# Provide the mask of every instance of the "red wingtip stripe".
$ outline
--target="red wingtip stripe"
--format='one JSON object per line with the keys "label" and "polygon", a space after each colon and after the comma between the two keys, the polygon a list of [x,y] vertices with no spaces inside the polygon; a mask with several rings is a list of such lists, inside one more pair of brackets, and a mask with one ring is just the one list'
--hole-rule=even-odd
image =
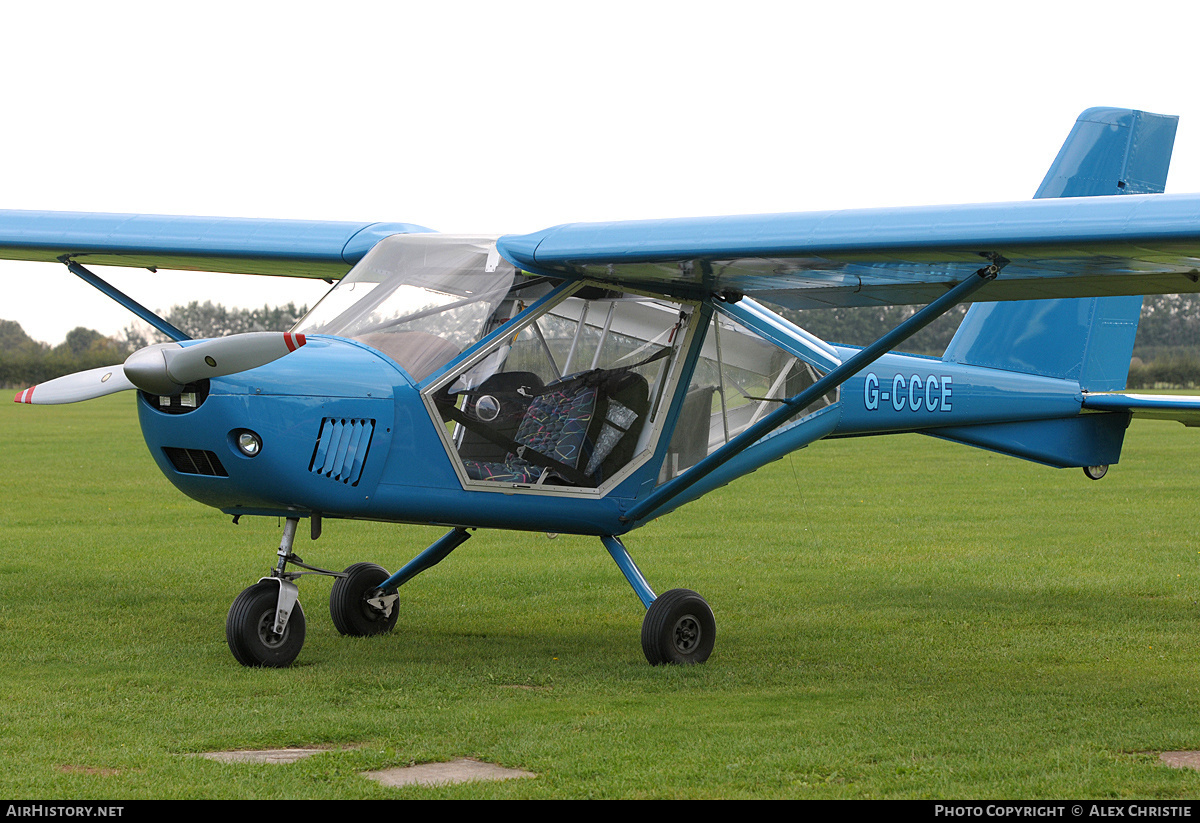
{"label": "red wingtip stripe", "polygon": [[305,336],[303,334],[295,333],[285,333],[284,340],[289,352],[293,352],[298,348],[306,344]]}
{"label": "red wingtip stripe", "polygon": [[32,402],[32,395],[35,387],[31,387],[18,393],[14,398],[14,402],[19,403],[24,403],[28,404]]}

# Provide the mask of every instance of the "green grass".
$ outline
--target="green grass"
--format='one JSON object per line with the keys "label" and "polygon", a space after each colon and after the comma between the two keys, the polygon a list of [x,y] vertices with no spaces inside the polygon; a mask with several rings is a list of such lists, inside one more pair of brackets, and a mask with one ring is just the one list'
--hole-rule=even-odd
{"label": "green grass", "polygon": [[[1199,622],[1200,546],[1195,525],[1200,435],[1173,423],[1135,423],[1128,432],[1124,459],[1102,482],[914,435],[818,443],[626,537],[626,544],[657,591],[683,585],[701,592],[715,608],[719,634],[713,658],[701,668],[651,668],[639,647],[640,605],[597,540],[482,531],[442,564],[403,588],[399,628],[385,638],[343,639],[328,621],[328,579],[307,577],[301,584],[309,635],[298,663],[285,671],[238,667],[226,648],[222,626],[231,600],[270,568],[281,531],[276,520],[246,518],[239,524],[178,494],[153,466],[138,432],[130,398],[125,395],[57,409],[0,404],[0,796],[12,798],[623,798],[658,797],[1193,798],[1200,795],[1200,773],[1160,765],[1160,751],[1200,748]],[[430,529],[327,520],[321,541],[297,543],[304,560],[332,568],[367,559],[395,569],[440,534]],[[363,770],[468,756],[537,772],[537,779],[434,788],[385,789],[359,775]],[[210,749],[329,745],[331,751],[291,765],[221,764],[187,755]]]}

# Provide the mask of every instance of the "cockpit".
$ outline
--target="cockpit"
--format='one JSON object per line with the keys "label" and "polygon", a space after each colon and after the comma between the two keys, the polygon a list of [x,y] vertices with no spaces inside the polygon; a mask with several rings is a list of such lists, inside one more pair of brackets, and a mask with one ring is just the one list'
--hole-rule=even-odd
{"label": "cockpit", "polygon": [[[528,275],[499,256],[494,237],[417,234],[392,236],[379,243],[293,330],[304,333],[334,335],[359,341],[395,361],[415,383],[465,489],[603,495],[648,462],[659,461],[658,484],[677,476],[819,377],[826,360],[821,351],[786,351],[738,322],[698,303]],[[837,400],[836,396],[818,401],[801,418]]]}

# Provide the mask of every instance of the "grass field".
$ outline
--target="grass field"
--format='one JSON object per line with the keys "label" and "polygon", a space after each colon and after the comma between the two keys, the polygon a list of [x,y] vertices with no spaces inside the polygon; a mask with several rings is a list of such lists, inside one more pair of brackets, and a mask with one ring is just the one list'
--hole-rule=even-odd
{"label": "grass field", "polygon": [[[0,796],[11,798],[958,798],[1196,798],[1200,773],[1161,765],[1161,751],[1200,749],[1200,541],[1197,534],[1200,434],[1172,423],[1134,423],[1121,461],[1102,482],[915,435],[818,443],[629,536],[625,541],[655,590],[690,587],[708,598],[719,621],[716,652],[702,668],[650,668],[639,646],[640,605],[597,539],[485,532],[404,589],[398,630],[383,638],[343,639],[329,623],[327,578],[307,578],[300,584],[309,633],[298,664],[287,670],[249,670],[236,665],[224,643],[224,619],[231,600],[272,565],[281,530],[276,520],[246,518],[239,524],[178,494],[156,470],[138,433],[131,397],[126,394],[74,406],[43,408],[0,404]],[[429,529],[328,521],[321,541],[296,544],[303,559],[330,568],[368,559],[395,569],[439,534]],[[364,770],[463,756],[531,770],[538,778],[431,788],[386,789],[360,776]],[[329,751],[292,765],[222,764],[188,755],[213,749],[328,745]]]}

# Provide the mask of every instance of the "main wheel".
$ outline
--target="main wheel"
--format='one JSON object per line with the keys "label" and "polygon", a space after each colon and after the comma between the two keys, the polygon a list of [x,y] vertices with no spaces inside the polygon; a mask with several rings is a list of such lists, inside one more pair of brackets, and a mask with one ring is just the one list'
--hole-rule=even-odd
{"label": "main wheel", "polygon": [[341,634],[349,636],[368,636],[390,632],[397,622],[398,610],[393,606],[390,615],[368,601],[379,593],[378,588],[391,574],[385,569],[372,563],[360,563],[351,566],[345,570],[346,577],[336,578],[330,596],[330,612],[335,627]]}
{"label": "main wheel", "polygon": [[643,622],[641,637],[644,654],[651,665],[672,664],[693,664],[705,662],[712,652],[715,639],[715,619],[707,602],[695,592],[684,589],[673,589],[659,596],[650,604]]}
{"label": "main wheel", "polygon": [[235,658],[243,665],[251,667],[287,667],[296,659],[303,645],[306,630],[304,614],[299,601],[295,604],[282,635],[274,631],[275,616],[279,590],[279,585],[268,581],[262,581],[244,590],[235,600],[228,613],[226,631],[228,645]]}

